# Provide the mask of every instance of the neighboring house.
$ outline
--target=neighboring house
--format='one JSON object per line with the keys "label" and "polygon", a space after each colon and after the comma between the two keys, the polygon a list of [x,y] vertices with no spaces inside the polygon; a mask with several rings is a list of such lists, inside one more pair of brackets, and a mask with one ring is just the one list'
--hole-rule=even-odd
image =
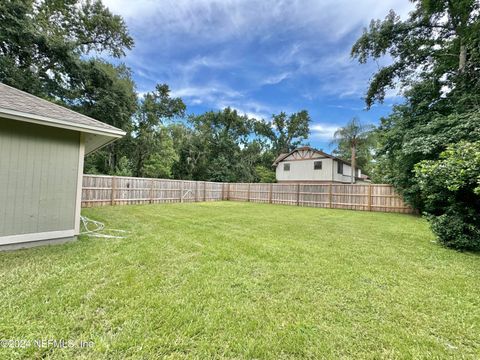
{"label": "neighboring house", "polygon": [[0,83],[0,249],[9,249],[72,240],[79,234],[83,165],[84,156],[126,134],[121,130],[24,92]]}
{"label": "neighboring house", "polygon": [[[351,167],[350,163],[336,157],[310,147],[302,147],[294,150],[289,153],[281,154],[272,165],[276,167],[276,178],[278,183],[293,182],[324,183],[351,183]],[[361,174],[361,169],[357,168],[355,182],[362,182],[366,181],[365,176]]]}

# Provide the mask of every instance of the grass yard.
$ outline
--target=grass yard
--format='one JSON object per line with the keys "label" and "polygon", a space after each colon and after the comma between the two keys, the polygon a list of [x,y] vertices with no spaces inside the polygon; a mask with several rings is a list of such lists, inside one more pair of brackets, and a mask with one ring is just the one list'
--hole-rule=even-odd
{"label": "grass yard", "polygon": [[232,202],[180,204],[108,207],[84,210],[85,215],[106,223],[109,228],[129,230],[129,239],[83,238],[74,243],[5,253],[0,253],[0,339],[57,339],[94,341],[91,348],[0,348],[0,359],[40,357],[101,359],[106,358],[198,358],[253,358],[270,359],[293,358],[420,358],[429,359],[452,358],[480,358],[480,255],[447,250],[436,244],[426,222],[420,218],[407,215],[320,209]]}

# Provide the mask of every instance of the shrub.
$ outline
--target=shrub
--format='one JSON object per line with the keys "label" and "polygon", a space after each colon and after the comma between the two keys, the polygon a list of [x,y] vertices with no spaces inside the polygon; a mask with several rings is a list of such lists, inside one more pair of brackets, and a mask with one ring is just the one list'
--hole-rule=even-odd
{"label": "shrub", "polygon": [[425,205],[425,213],[430,221],[433,231],[442,243],[452,248],[466,250],[480,250],[480,142],[462,142],[450,146],[440,155],[439,160],[431,161],[423,161],[418,164],[415,170]]}
{"label": "shrub", "polygon": [[454,212],[452,211],[438,216],[430,216],[430,221],[432,229],[442,243],[447,246],[455,249],[474,250],[480,250],[480,216],[475,216],[467,215],[461,212]]}

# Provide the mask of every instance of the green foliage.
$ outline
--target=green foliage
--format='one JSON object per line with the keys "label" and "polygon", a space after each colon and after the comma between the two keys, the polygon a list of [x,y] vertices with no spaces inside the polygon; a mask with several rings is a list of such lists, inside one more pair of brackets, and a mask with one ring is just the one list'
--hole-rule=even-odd
{"label": "green foliage", "polygon": [[71,100],[67,102],[70,107],[89,116],[128,132],[133,131],[132,116],[137,110],[137,97],[131,71],[129,68],[122,64],[117,66],[110,64],[100,59],[90,59],[81,63],[82,78],[81,89],[76,92]]}
{"label": "green foliage", "polygon": [[306,110],[304,110],[288,115],[283,112],[277,115],[273,114],[271,122],[257,121],[254,125],[256,133],[267,138],[271,142],[273,151],[277,156],[281,153],[286,153],[305,143],[303,142],[308,139],[309,133],[309,123],[311,122],[311,118]]}
{"label": "green foliage", "polygon": [[395,106],[393,113],[387,118],[383,119],[378,133],[381,146],[378,150],[377,163],[383,173],[379,177],[379,181],[393,184],[404,196],[407,201],[415,207],[423,211],[425,205],[417,179],[414,175],[414,166],[422,160],[432,160],[437,159],[439,154],[450,144],[456,143],[462,140],[473,141],[480,139],[480,116],[478,112],[444,115],[426,112],[418,115],[409,105]]}
{"label": "green foliage", "polygon": [[147,177],[158,178],[172,178],[172,167],[175,162],[178,161],[178,156],[174,148],[172,139],[166,130],[167,129],[162,129],[160,133],[160,143],[158,147],[157,152],[150,154],[143,166],[142,170],[142,174]]}
{"label": "green foliage", "polygon": [[122,18],[113,14],[99,1],[80,1],[74,0],[56,1],[10,0],[0,2],[0,81],[37,95],[52,98],[71,98],[75,92],[81,90],[81,86],[84,81],[82,68],[85,57],[92,53],[104,53],[114,57],[122,57],[127,49],[132,49],[133,41]]}
{"label": "green foliage", "polygon": [[119,128],[127,132],[127,136],[119,140],[89,156],[90,157],[98,157],[98,152],[103,152],[103,162],[97,162],[97,168],[101,173],[108,174],[116,173],[116,168],[118,165],[118,159],[129,156],[131,147],[131,134],[134,129],[132,122],[132,116],[137,110],[137,97],[135,91],[135,85],[131,77],[131,71],[124,65],[115,66],[97,58],[82,62],[81,67],[84,74],[82,84],[82,91],[77,91],[75,96],[67,102],[71,108],[86,115]]}
{"label": "green foliage", "polygon": [[[366,97],[366,103],[369,108],[375,101],[383,101],[387,91],[396,87],[406,89],[419,86],[419,80],[428,82],[429,88],[422,101],[437,102],[443,86],[448,86],[451,90],[450,97],[460,99],[464,90],[477,85],[478,71],[476,71],[476,65],[480,59],[478,32],[480,25],[479,3],[475,0],[455,0],[423,1],[415,0],[416,7],[405,21],[401,21],[400,17],[392,10],[383,21],[373,20],[352,48],[352,56],[356,57],[363,64],[369,59],[378,59],[387,54],[393,59],[393,63],[380,69],[372,79]],[[479,94],[471,94],[476,98],[476,102],[466,101],[478,104]]]}
{"label": "green foliage", "polygon": [[438,160],[423,161],[416,165],[416,175],[425,205],[425,213],[430,216],[433,230],[444,244],[457,249],[480,250],[480,142],[471,143],[463,141],[447,148],[440,156]]}
{"label": "green foliage", "polygon": [[258,178],[258,182],[265,183],[272,183],[276,182],[276,176],[275,171],[270,168],[261,165],[257,165],[255,168],[256,175]]}
{"label": "green foliage", "polygon": [[114,175],[119,176],[133,176],[133,174],[132,165],[130,161],[126,156],[122,156],[119,160],[117,166],[116,166]]}
{"label": "green foliage", "polygon": [[480,228],[478,225],[480,221],[480,217],[470,211],[466,212],[462,209],[456,209],[452,208],[447,210],[444,214],[436,216],[430,216],[429,218],[432,230],[443,244],[449,247],[460,250],[471,250],[476,251],[480,250]]}
{"label": "green foliage", "polygon": [[[134,126],[135,136],[133,140],[134,149],[132,158],[135,165],[135,175],[143,177],[155,174],[163,174],[164,176],[171,177],[171,167],[177,156],[171,155],[174,151],[172,139],[164,127],[165,123],[174,119],[182,117],[185,115],[186,106],[180,98],[174,98],[170,97],[170,90],[167,84],[158,84],[154,91],[145,94],[139,106],[135,119]],[[165,167],[171,166],[168,170]],[[148,159],[148,165],[145,163]]]}
{"label": "green foliage", "polygon": [[359,167],[365,170],[367,166],[371,163],[373,155],[374,133],[374,128],[360,123],[359,118],[353,117],[345,126],[335,130],[333,143],[337,146],[333,154],[352,163],[355,167]]}
{"label": "green foliage", "polygon": [[249,136],[252,132],[253,119],[238,114],[236,110],[227,108],[222,111],[214,112],[208,112],[204,114],[190,117],[189,122],[193,128],[193,133],[188,142],[184,144],[180,158],[181,165],[185,170],[187,178],[199,180],[222,181],[232,181],[236,179],[246,181],[244,167],[246,163],[242,155],[249,147]]}

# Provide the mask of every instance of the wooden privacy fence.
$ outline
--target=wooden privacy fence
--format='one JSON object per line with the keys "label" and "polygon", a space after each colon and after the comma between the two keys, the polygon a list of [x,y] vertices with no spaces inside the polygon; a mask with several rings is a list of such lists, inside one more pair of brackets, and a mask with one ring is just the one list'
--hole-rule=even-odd
{"label": "wooden privacy fence", "polygon": [[413,209],[405,205],[401,197],[396,193],[391,185],[377,184],[311,184],[297,183],[293,184],[247,183],[225,183],[194,181],[125,177],[119,177],[92,175],[84,175],[83,179],[82,200],[82,207],[92,207],[96,206],[180,202],[218,201],[223,200],[257,202],[261,203],[284,204],[300,206],[389,212],[408,213],[414,213]]}
{"label": "wooden privacy fence", "polygon": [[82,207],[89,207],[109,205],[123,205],[157,203],[188,202],[211,201],[223,200],[225,184],[223,183],[196,181],[176,180],[145,178],[125,177],[94,175],[83,175],[82,202]]}

